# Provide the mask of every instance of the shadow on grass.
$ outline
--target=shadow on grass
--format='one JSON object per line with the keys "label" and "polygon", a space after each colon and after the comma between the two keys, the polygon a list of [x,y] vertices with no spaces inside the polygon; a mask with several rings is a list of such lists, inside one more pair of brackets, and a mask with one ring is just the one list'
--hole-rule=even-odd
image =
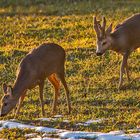
{"label": "shadow on grass", "polygon": [[123,85],[121,89],[122,91],[131,90],[138,90],[139,92],[140,88],[139,82],[138,78],[134,78],[136,79],[132,79],[134,80],[130,82],[131,83],[125,84],[124,87]]}
{"label": "shadow on grass", "polygon": [[[79,69],[80,71],[83,66],[84,65],[80,62],[90,63],[91,67],[91,69],[89,66],[88,70],[83,70],[81,74],[83,74],[84,77],[85,75],[85,79],[82,80],[86,80],[86,77],[89,78],[97,74],[96,72],[97,71],[97,70],[102,69],[99,74],[104,70],[103,67],[109,66],[109,61],[111,61],[112,57],[109,53],[107,57],[105,55],[103,60],[101,57],[97,57],[95,53],[96,48],[94,46],[92,47],[82,48],[80,47],[67,49],[66,52],[66,60],[69,64],[70,66],[69,70],[68,67],[66,70],[68,77],[74,74],[74,75],[78,75],[79,73]],[[0,62],[1,64],[5,64],[9,61],[13,62],[16,61],[16,64],[20,62],[26,55],[28,52],[20,50],[15,50],[8,52],[0,51]],[[124,86],[123,90],[130,89],[139,90],[140,88],[140,87],[137,83],[137,79],[139,82],[139,78],[137,78],[134,80],[129,84],[127,84],[127,80],[125,78],[126,84],[126,86]],[[116,77],[112,77],[111,79],[106,79],[108,83],[113,83],[118,81],[120,80]],[[104,85],[96,90],[106,90],[106,91],[110,90],[111,86],[110,88],[108,87],[105,88],[105,86],[107,85],[103,84]],[[98,64],[99,61],[104,61],[104,63],[103,65],[102,63],[100,67],[97,66],[101,63]],[[117,91],[117,88],[113,88],[114,91]],[[92,62],[95,62],[93,65],[93,69],[92,66]],[[114,65],[116,65],[115,61],[113,61],[114,63]],[[107,59],[108,62],[106,63],[105,63]],[[84,86],[83,83],[83,87],[85,87],[86,87],[86,85]],[[86,74],[82,73],[85,72],[86,72]],[[82,82],[84,82],[85,81],[80,81]],[[96,61],[98,63],[96,64]],[[115,86],[114,84],[113,87]],[[96,68],[96,71],[95,70]],[[95,83],[96,85],[96,82]]]}
{"label": "shadow on grass", "polygon": [[27,53],[28,52],[17,50],[12,51],[8,52],[8,55],[6,52],[2,51],[0,51],[0,64],[4,64],[8,62],[9,61],[14,61],[18,56],[19,58],[20,59],[26,55]]}
{"label": "shadow on grass", "polygon": [[[69,62],[73,65],[72,69],[74,69],[73,71],[68,69],[66,69],[68,77],[69,77],[73,74],[80,75],[79,70],[82,69],[81,67],[77,68],[77,61],[83,62],[84,61],[87,59],[93,59],[93,61],[99,61],[100,58],[96,58],[95,49],[96,48],[84,48],[76,47],[78,48],[69,49],[65,50],[67,51],[67,62]],[[113,102],[115,101],[108,99],[101,100],[99,99],[93,100],[95,99],[84,101],[85,103],[91,106],[106,106],[107,104],[111,104],[113,103],[114,105],[119,104],[123,104],[121,105],[127,106],[131,105],[132,107],[134,104],[134,107],[136,102],[138,101],[132,98],[131,100],[126,100],[128,99],[116,102],[118,101]],[[91,88],[87,93],[87,97],[94,97],[90,94],[97,94],[95,93],[101,94],[102,92],[107,94],[113,92],[111,93],[115,93],[119,94],[117,87],[108,85],[105,83],[106,81],[102,82],[104,83],[97,84],[97,86],[95,82],[94,88]],[[10,59],[11,62],[17,60],[20,62],[23,57],[28,53],[23,51],[18,50],[14,50],[10,55],[6,56],[4,52],[0,52],[0,63],[2,62],[4,65]],[[76,89],[76,92],[79,97],[77,97],[82,99],[80,101],[76,101],[76,103],[81,105],[84,99],[83,95],[85,94],[85,90],[82,89],[84,89],[88,86],[86,82],[78,81],[75,82],[77,83],[72,86],[79,87],[80,87],[80,90]],[[138,79],[135,80],[124,88],[123,90],[131,90],[136,91],[140,90],[139,82],[137,82]],[[29,100],[28,103],[28,104],[32,104],[37,106],[40,105],[39,98],[39,91],[37,90],[38,98]],[[107,82],[111,83],[115,82],[114,81],[118,83],[119,79],[117,78],[112,78],[107,81]],[[47,104],[45,105],[51,106],[52,102],[52,97],[51,95],[51,99],[47,99],[45,103]],[[35,115],[33,112],[30,114],[39,116],[41,112],[38,112],[38,110]],[[61,99],[61,104],[65,104],[66,102],[66,100],[64,98],[62,101]],[[92,79],[91,73],[89,71],[89,75]],[[72,97],[73,101],[75,100],[74,97]],[[32,92],[33,91],[28,91],[28,93]],[[11,63],[8,63],[8,67]],[[9,73],[11,70],[12,69],[9,69]],[[24,102],[25,105],[27,102]],[[46,92],[50,92],[50,90]],[[15,65],[12,66],[15,67]],[[6,75],[5,73],[4,77]],[[82,85],[82,87],[79,86]],[[50,113],[49,111],[48,115]],[[93,75],[94,77],[94,72]],[[47,81],[46,83],[48,84]],[[73,92],[72,90],[71,92]]]}
{"label": "shadow on grass", "polygon": [[[105,2],[104,0],[97,1],[95,0],[87,0],[89,1],[79,0],[74,1],[72,0],[60,0],[62,1],[56,0],[36,0],[38,1],[30,0],[23,0],[19,1],[15,0],[5,1],[4,0],[0,2],[0,6],[1,8],[5,8],[5,11],[2,13],[0,13],[0,16],[10,16],[21,15],[25,16],[30,15],[40,15],[44,16],[51,15],[70,15],[74,14],[81,15],[92,13],[100,13],[104,15],[106,13],[114,13],[114,9],[117,11],[125,8],[126,9],[129,11],[135,12],[139,10],[140,3],[136,0],[132,2],[128,1],[115,1],[109,0]],[[134,6],[135,8],[135,9],[133,8]]]}
{"label": "shadow on grass", "polygon": [[49,38],[62,39],[66,36],[66,34],[70,29],[71,28],[66,28],[62,29],[61,27],[57,28],[59,27],[55,28],[53,27],[49,29],[39,29],[33,28],[35,29],[29,28],[27,29],[25,34],[24,35],[24,36],[29,37],[36,38],[34,39],[38,38],[38,40],[46,38]]}

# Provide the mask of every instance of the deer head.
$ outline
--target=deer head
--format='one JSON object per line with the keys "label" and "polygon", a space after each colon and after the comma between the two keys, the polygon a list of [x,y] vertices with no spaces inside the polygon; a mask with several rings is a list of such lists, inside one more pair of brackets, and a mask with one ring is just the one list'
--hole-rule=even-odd
{"label": "deer head", "polygon": [[110,49],[112,42],[111,34],[112,30],[112,24],[110,24],[110,26],[106,29],[105,30],[106,24],[106,20],[104,16],[103,19],[102,24],[101,26],[100,21],[98,21],[97,22],[96,17],[94,17],[94,27],[97,37],[97,46],[96,53],[98,56],[102,55],[105,51]]}
{"label": "deer head", "polygon": [[5,85],[7,84],[3,84],[3,86],[4,96],[2,97],[1,104],[1,111],[0,116],[4,116],[8,114],[16,105],[17,101],[13,96],[12,91],[12,87],[10,86]]}

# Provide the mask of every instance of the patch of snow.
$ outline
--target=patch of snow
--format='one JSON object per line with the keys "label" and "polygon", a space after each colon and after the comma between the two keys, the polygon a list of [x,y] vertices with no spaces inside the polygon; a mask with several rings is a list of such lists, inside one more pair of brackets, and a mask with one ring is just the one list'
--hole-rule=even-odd
{"label": "patch of snow", "polygon": [[40,127],[35,127],[35,130],[38,132],[44,132],[51,133],[61,131],[58,129],[53,128],[38,126]]}
{"label": "patch of snow", "polygon": [[36,138],[26,139],[29,140],[61,140],[58,138],[51,138],[45,137],[43,138]]}
{"label": "patch of snow", "polygon": [[102,134],[98,135],[98,136],[97,140],[129,140],[131,138],[126,136],[121,135],[117,135],[107,134]]}
{"label": "patch of snow", "polygon": [[[27,128],[35,130],[36,132],[40,132],[47,133],[42,136],[43,137],[38,136],[34,136],[35,134],[37,135],[37,133],[27,134],[24,136],[29,140],[55,140],[66,139],[70,140],[83,139],[88,139],[105,140],[130,140],[128,139],[135,140],[140,140],[140,133],[129,134],[125,134],[124,131],[112,131],[108,133],[94,132],[75,131],[69,131],[61,129],[57,129],[48,127],[38,126],[29,125],[16,122],[9,121],[5,121],[1,120],[0,123],[1,127],[0,128],[1,131],[4,128],[16,128],[23,129]],[[59,138],[47,138],[51,136],[50,132],[51,133],[54,133],[54,136],[59,136]],[[89,120],[91,121],[86,121],[88,122],[87,124],[93,123],[93,121]],[[37,137],[35,138],[29,138],[31,137]],[[48,132],[48,136],[47,134]]]}
{"label": "patch of snow", "polygon": [[31,133],[29,134],[25,134],[25,137],[28,138],[37,137],[38,134],[36,133]]}
{"label": "patch of snow", "polygon": [[31,129],[36,127],[33,126],[24,124],[15,122],[5,121],[0,121],[0,125],[1,124],[3,128],[20,128],[18,129],[30,128]]}
{"label": "patch of snow", "polygon": [[131,140],[140,140],[140,137],[136,137]]}
{"label": "patch of snow", "polygon": [[80,126],[88,126],[88,124],[82,123],[78,123],[75,125]]}
{"label": "patch of snow", "polygon": [[53,134],[55,133],[52,134],[50,133],[45,133],[41,136],[44,137],[52,137],[52,135],[58,137],[58,134],[57,133]]}
{"label": "patch of snow", "polygon": [[89,120],[85,122],[81,123],[77,123],[76,125],[87,126],[88,126],[94,123],[99,123],[103,121],[103,119],[98,119],[94,120]]}
{"label": "patch of snow", "polygon": [[51,118],[39,118],[36,120],[45,121],[51,121]]}
{"label": "patch of snow", "polygon": [[128,134],[128,136],[136,137],[140,137],[140,133],[134,133],[132,134]]}
{"label": "patch of snow", "polygon": [[130,129],[127,131],[132,132],[140,131],[140,128],[136,128],[134,129]]}
{"label": "patch of snow", "polygon": [[109,134],[118,135],[126,134],[123,132],[125,131],[110,131]]}
{"label": "patch of snow", "polygon": [[55,115],[54,118],[62,118],[64,116],[62,115]]}
{"label": "patch of snow", "polygon": [[[134,134],[133,138],[131,135],[131,137],[126,135],[123,133],[122,132],[124,131],[114,131],[114,132],[112,131],[111,133],[107,133],[93,132],[89,132],[75,131],[76,132],[72,131],[68,131],[66,132],[60,133],[60,138],[65,139],[70,139],[68,138],[73,139],[89,139],[104,140],[130,140],[128,139],[135,140],[140,140],[140,135],[139,133],[136,137]],[[120,136],[119,134],[120,132]]]}
{"label": "patch of snow", "polygon": [[75,59],[75,57],[71,56],[70,55],[69,60],[71,60],[71,61]]}
{"label": "patch of snow", "polygon": [[[77,139],[71,138],[67,139],[63,139],[66,140],[77,140]],[[85,139],[78,139],[79,140],[87,140]]]}
{"label": "patch of snow", "polygon": [[0,125],[1,124],[3,128],[10,128],[8,129],[13,128],[25,129],[26,128],[33,129],[38,132],[48,132],[46,133],[55,132],[62,132],[62,130],[60,129],[51,128],[47,127],[37,126],[28,125],[20,123],[7,121],[0,121]]}
{"label": "patch of snow", "polygon": [[131,138],[133,140],[140,140],[140,133],[134,133],[132,134],[127,134],[127,136]]}
{"label": "patch of snow", "polygon": [[66,139],[70,138],[75,139],[82,139],[80,138],[85,139],[85,138],[88,139],[93,139],[97,138],[98,131],[97,133],[95,132],[96,133],[91,132],[87,132],[77,131],[73,132],[75,131],[69,131],[71,132],[66,132],[60,133],[60,138]]}
{"label": "patch of snow", "polygon": [[49,121],[54,122],[52,121],[56,121],[60,118],[40,118],[36,120],[45,121]]}
{"label": "patch of snow", "polygon": [[56,121],[60,119],[61,118],[52,118],[52,121]]}
{"label": "patch of snow", "polygon": [[63,120],[63,122],[67,123],[71,122],[68,120]]}
{"label": "patch of snow", "polygon": [[103,121],[102,119],[97,119],[95,120],[89,120],[84,123],[86,124],[90,124],[95,123],[99,123]]}
{"label": "patch of snow", "polygon": [[0,131],[2,131],[3,127],[0,127]]}
{"label": "patch of snow", "polygon": [[15,119],[10,119],[10,121],[18,121]]}
{"label": "patch of snow", "polygon": [[134,138],[129,140],[140,140],[140,136],[139,138]]}

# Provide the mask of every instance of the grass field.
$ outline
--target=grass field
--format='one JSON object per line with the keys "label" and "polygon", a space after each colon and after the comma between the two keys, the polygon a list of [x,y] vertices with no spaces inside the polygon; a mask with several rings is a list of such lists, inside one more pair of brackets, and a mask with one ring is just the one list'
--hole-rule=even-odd
{"label": "grass field", "polygon": [[[0,85],[5,82],[12,85],[14,82],[16,75],[16,70],[20,61],[29,51],[45,42],[52,42],[60,44],[65,49],[67,54],[66,67],[66,79],[69,86],[71,96],[72,112],[70,115],[66,115],[67,111],[64,90],[62,89],[58,109],[58,114],[63,114],[65,118],[71,121],[69,124],[64,124],[60,121],[51,124],[46,122],[42,126],[49,126],[57,128],[63,128],[71,130],[99,131],[104,132],[108,132],[112,130],[124,130],[126,131],[132,128],[140,127],[140,59],[140,55],[138,51],[134,52],[129,60],[129,65],[131,73],[131,82],[129,85],[125,79],[124,85],[124,89],[119,91],[117,88],[119,80],[119,69],[122,57],[114,52],[108,52],[102,57],[97,57],[95,53],[96,47],[96,37],[93,28],[93,16],[96,15],[100,18],[104,15],[108,19],[107,24],[109,25],[112,21],[114,26],[128,17],[135,13],[140,12],[140,2],[137,0],[127,0],[129,1],[121,0],[98,0],[100,1],[92,0],[75,0],[75,2],[71,2],[64,0],[21,0],[20,2],[17,0],[1,0],[0,3]],[[20,115],[16,118],[20,121],[33,123],[37,125],[41,123],[35,119],[41,117],[41,111],[37,86],[36,88],[28,92],[22,107]],[[45,108],[46,112],[46,117],[50,117],[54,90],[47,80],[45,85],[44,94],[46,102]],[[5,137],[11,139],[24,138],[24,134],[30,132],[27,130],[23,133],[19,130],[16,129],[12,130],[4,130],[0,132],[0,138]],[[89,119],[98,119],[101,118],[105,120],[101,123],[96,123],[86,127],[84,126],[76,126],[75,123],[85,121]],[[14,117],[10,113],[7,117],[1,118],[6,120]],[[0,90],[0,98],[3,94],[2,88]]]}

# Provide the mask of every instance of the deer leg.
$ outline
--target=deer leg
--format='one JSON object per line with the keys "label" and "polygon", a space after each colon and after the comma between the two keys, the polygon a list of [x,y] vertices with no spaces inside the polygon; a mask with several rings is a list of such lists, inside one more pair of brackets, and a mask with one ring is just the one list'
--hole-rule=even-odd
{"label": "deer leg", "polygon": [[126,61],[126,68],[125,66],[126,70],[126,73],[128,81],[129,83],[130,81],[130,77],[128,67],[128,63]]}
{"label": "deer leg", "polygon": [[120,73],[120,77],[119,86],[119,90],[122,86],[123,80],[123,75],[125,72],[125,68],[128,74],[127,60],[128,58],[128,53],[126,53],[123,55],[123,59],[121,64]]}
{"label": "deer leg", "polygon": [[13,113],[15,116],[17,108],[17,107],[19,103],[19,100],[18,103],[14,109],[13,108]]}
{"label": "deer leg", "polygon": [[60,82],[57,78],[55,74],[52,74],[52,75],[48,77],[48,80],[51,82],[55,89],[54,99],[53,102],[52,113],[54,114],[56,112],[57,102],[58,98],[60,95]]}
{"label": "deer leg", "polygon": [[43,97],[43,91],[44,85],[44,81],[41,81],[39,84],[39,89],[40,97],[41,109],[42,115],[44,118],[45,114],[44,106]]}
{"label": "deer leg", "polygon": [[15,109],[16,114],[15,112],[15,117],[19,114],[22,103],[25,97],[25,93],[26,93],[25,91],[21,97],[20,97],[18,105],[16,111]]}
{"label": "deer leg", "polygon": [[71,111],[70,99],[69,94],[69,90],[64,76],[64,72],[62,73],[57,73],[57,74],[61,81],[64,87],[66,92],[66,96],[68,109],[69,115]]}

